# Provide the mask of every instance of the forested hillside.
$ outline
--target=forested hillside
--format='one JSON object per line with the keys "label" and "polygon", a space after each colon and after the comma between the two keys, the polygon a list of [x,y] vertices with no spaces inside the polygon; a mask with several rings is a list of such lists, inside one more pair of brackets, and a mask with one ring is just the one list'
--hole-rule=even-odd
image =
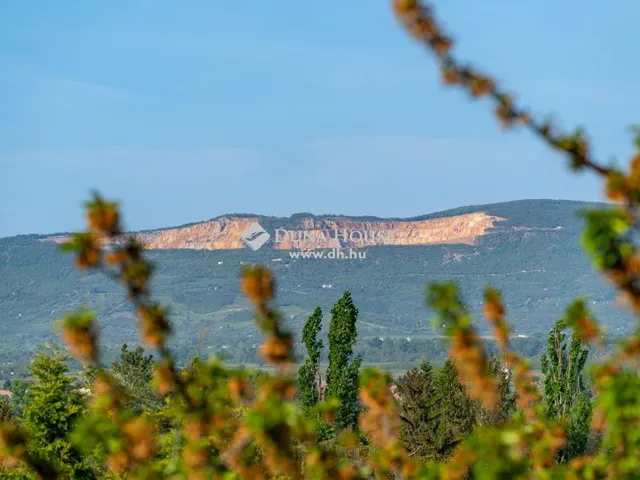
{"label": "forested hillside", "polygon": [[[538,337],[522,348],[536,355],[549,328],[574,296],[586,295],[594,312],[614,333],[626,332],[628,317],[614,306],[612,289],[593,272],[581,248],[579,211],[591,205],[579,202],[542,200],[530,200],[469,207],[427,215],[419,218],[438,218],[480,211],[506,219],[471,245],[380,246],[368,248],[365,260],[291,259],[286,251],[267,248],[254,252],[247,249],[225,250],[155,250],[147,253],[157,266],[153,292],[162,302],[171,306],[171,316],[179,334],[173,341],[179,358],[186,358],[198,351],[222,353],[234,362],[258,362],[254,346],[261,341],[248,304],[238,290],[238,276],[244,263],[269,264],[279,282],[277,303],[297,333],[317,304],[327,310],[345,290],[350,290],[360,310],[358,347],[368,362],[415,361],[445,351],[441,341],[434,337],[429,313],[424,304],[424,286],[432,281],[454,280],[459,283],[468,304],[477,312],[481,310],[482,290],[489,283],[502,290],[517,334]],[[53,339],[55,322],[63,313],[84,305],[98,312],[103,328],[103,343],[117,351],[122,343],[136,343],[133,310],[117,286],[99,274],[83,275],[75,271],[72,258],[58,251],[58,244],[42,241],[45,236],[30,235],[0,239],[0,363],[24,361],[45,341]],[[266,227],[286,225],[294,220],[269,218],[263,222]],[[479,315],[480,332],[487,332]]]}

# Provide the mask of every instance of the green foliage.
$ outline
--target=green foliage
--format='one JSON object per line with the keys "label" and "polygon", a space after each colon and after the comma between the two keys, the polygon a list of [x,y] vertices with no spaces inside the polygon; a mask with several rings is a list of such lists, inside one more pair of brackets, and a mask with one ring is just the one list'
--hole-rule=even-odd
{"label": "green foliage", "polygon": [[329,363],[326,375],[326,396],[340,399],[340,405],[336,414],[336,424],[341,428],[349,427],[353,428],[357,427],[359,407],[357,403],[359,371],[361,361],[360,357],[353,358],[353,349],[357,336],[356,324],[358,316],[358,310],[353,303],[350,292],[345,291],[342,297],[336,302],[331,311],[331,319],[328,336],[329,348]]}
{"label": "green foliage", "polygon": [[119,383],[130,399],[127,403],[127,407],[137,414],[147,411],[156,411],[160,407],[160,403],[152,387],[151,383],[153,371],[154,360],[152,355],[145,356],[145,351],[143,347],[139,346],[133,351],[129,350],[128,345],[124,343],[121,348],[120,360],[112,362],[112,369]]}
{"label": "green foliage", "polygon": [[517,410],[516,405],[516,393],[513,384],[513,374],[500,360],[497,356],[492,356],[489,360],[489,374],[500,379],[497,386],[499,400],[494,410],[488,410],[479,404],[478,424],[484,426],[498,426],[503,425],[509,421]]}
{"label": "green foliage", "polygon": [[0,395],[0,423],[5,422],[11,419],[12,414],[12,410],[10,402],[6,397]]}
{"label": "green foliage", "polygon": [[473,430],[476,424],[479,413],[478,404],[469,398],[460,380],[452,360],[447,360],[435,377],[435,386],[439,420],[438,425],[438,447],[436,459],[447,458],[453,451]]}
{"label": "green foliage", "polygon": [[78,421],[85,413],[84,401],[82,395],[76,391],[73,378],[68,375],[67,358],[58,354],[38,353],[31,364],[31,372],[37,381],[29,388],[24,409],[24,422],[30,433],[29,449],[33,457],[54,464],[64,477],[77,479],[92,478],[92,474],[82,456],[69,440],[70,434]]}
{"label": "green foliage", "polygon": [[24,379],[16,379],[16,380],[7,381],[6,388],[10,390],[12,394],[11,400],[12,418],[22,418],[23,416],[27,393],[32,382]]}
{"label": "green foliage", "polygon": [[592,259],[596,267],[600,269],[613,269],[619,267],[634,251],[631,235],[632,220],[623,208],[615,208],[592,210],[583,214],[587,221],[583,236],[583,242],[585,249]]}
{"label": "green foliage", "polygon": [[576,458],[586,453],[587,445],[591,435],[591,424],[593,409],[591,398],[584,392],[580,392],[574,404],[569,413],[567,432],[567,443],[560,452],[561,460]]}
{"label": "green foliage", "polygon": [[99,368],[93,365],[89,364],[83,366],[79,373],[78,378],[79,385],[83,388],[89,388],[95,381],[99,372]]}
{"label": "green foliage", "polygon": [[427,459],[436,460],[442,457],[440,450],[440,417],[442,410],[435,380],[436,374],[433,366],[428,362],[423,362],[420,367],[409,370],[403,378],[397,383],[397,390],[401,411],[400,417],[403,423],[400,431],[400,435],[406,448],[414,455]]}
{"label": "green foliage", "polygon": [[600,456],[605,464],[615,466],[614,470],[620,478],[638,478],[640,470],[640,428],[638,428],[640,415],[640,377],[637,372],[627,369],[613,369],[607,366],[596,367],[595,372],[600,378],[599,386],[603,387],[596,398],[596,411],[600,413],[603,424],[607,425],[603,436]]}
{"label": "green foliage", "polygon": [[298,375],[297,390],[300,403],[304,409],[308,409],[314,407],[321,398],[320,356],[323,343],[317,337],[322,327],[322,310],[318,306],[312,315],[307,321],[303,329],[302,339],[307,351],[307,357],[298,370]]}
{"label": "green foliage", "polygon": [[490,363],[492,374],[502,374],[503,380],[500,385],[500,399],[497,408],[492,411],[487,410],[479,403],[470,399],[451,361],[447,360],[438,371],[428,362],[423,362],[419,368],[410,369],[397,385],[401,418],[403,422],[400,435],[406,448],[413,454],[427,461],[442,460],[448,458],[458,445],[478,427],[502,425],[511,417],[515,410],[515,397],[511,387],[511,378],[503,371],[503,367],[497,358],[492,358]]}
{"label": "green foliage", "polygon": [[[559,320],[549,334],[548,339],[548,351],[541,358],[544,387],[544,400],[547,416],[552,419],[563,419],[568,422],[568,437],[566,446],[558,452],[558,457],[561,462],[567,461],[584,453],[589,433],[589,426],[591,418],[591,405],[583,373],[589,353],[588,348],[574,333],[567,351],[566,335],[564,331],[567,325],[567,317]],[[576,307],[569,307],[569,315]]]}
{"label": "green foliage", "polygon": [[260,383],[264,378],[268,377],[268,372],[267,374],[264,370],[258,369],[253,369],[249,371],[248,378],[249,383],[254,387],[259,387]]}

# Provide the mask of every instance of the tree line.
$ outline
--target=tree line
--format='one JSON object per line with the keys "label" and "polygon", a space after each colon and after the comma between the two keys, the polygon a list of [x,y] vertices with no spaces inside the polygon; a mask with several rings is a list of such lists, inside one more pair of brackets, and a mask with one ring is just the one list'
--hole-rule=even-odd
{"label": "tree line", "polygon": [[[519,414],[512,372],[497,356],[492,356],[489,363],[491,374],[499,378],[497,409],[488,409],[469,396],[467,387],[456,370],[455,363],[449,358],[439,369],[429,360],[409,370],[389,387],[400,419],[399,438],[410,455],[425,463],[449,460],[458,445],[479,428],[503,425]],[[104,478],[109,470],[99,464],[96,454],[81,448],[76,428],[80,420],[88,414],[97,370],[85,367],[79,374],[70,373],[68,357],[53,347],[36,355],[30,366],[32,380],[6,381],[4,387],[12,393],[11,399],[0,397],[0,421],[14,420],[24,425],[33,435],[29,448],[32,458],[53,463],[69,478]],[[315,434],[319,441],[330,442],[345,431],[358,431],[363,405],[359,398],[361,358],[354,354],[353,347],[357,339],[358,310],[347,290],[331,309],[328,338],[329,362],[324,379],[320,366],[320,355],[325,346],[318,336],[322,329],[323,313],[319,306],[305,323],[302,334],[307,356],[297,370],[295,400],[307,417],[319,420]],[[546,353],[541,358],[543,373],[541,387],[546,414],[550,418],[567,420],[569,433],[566,445],[557,452],[557,461],[565,463],[598,447],[599,437],[590,427],[593,407],[593,391],[584,369],[589,355],[587,345],[574,335],[567,339],[567,322],[562,318],[548,334]],[[167,463],[175,462],[177,433],[171,422],[167,420],[169,407],[164,399],[155,393],[153,383],[154,357],[139,346],[132,350],[126,344],[121,347],[119,359],[111,364],[110,369],[126,399],[122,407],[134,414],[164,419],[158,433],[167,447],[157,454],[157,461]],[[322,419],[317,407],[326,400],[336,401],[336,408],[331,420]],[[247,378],[256,386],[269,373],[256,369]],[[183,374],[193,373],[203,360],[195,356],[184,369]],[[28,472],[11,472],[12,478],[33,478]],[[367,455],[367,438],[363,435],[360,455]]]}

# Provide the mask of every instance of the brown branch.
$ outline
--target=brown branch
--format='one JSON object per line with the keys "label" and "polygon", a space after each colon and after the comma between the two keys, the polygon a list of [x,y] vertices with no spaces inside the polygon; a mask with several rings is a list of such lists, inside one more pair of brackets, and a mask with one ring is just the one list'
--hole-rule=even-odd
{"label": "brown branch", "polygon": [[515,105],[510,96],[506,91],[498,87],[494,80],[469,66],[465,66],[452,55],[451,50],[452,39],[448,34],[444,33],[432,12],[432,7],[416,0],[393,0],[395,13],[406,29],[415,39],[426,46],[435,57],[442,71],[444,82],[450,85],[456,84],[467,90],[473,98],[487,96],[493,100],[496,106],[496,113],[503,126],[509,127],[516,123],[520,123],[553,148],[563,151],[571,157],[573,169],[587,168],[605,177],[613,171],[590,156],[588,143],[579,129],[572,135],[553,133],[550,123],[535,121],[527,109]]}

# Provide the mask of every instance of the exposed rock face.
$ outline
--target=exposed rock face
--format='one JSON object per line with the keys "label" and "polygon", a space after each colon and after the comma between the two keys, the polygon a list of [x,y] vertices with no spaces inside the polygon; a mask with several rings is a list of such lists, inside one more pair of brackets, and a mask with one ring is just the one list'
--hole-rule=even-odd
{"label": "exposed rock face", "polygon": [[[149,249],[181,249],[224,250],[246,248],[241,239],[242,234],[252,223],[261,223],[271,236],[271,247],[277,249],[307,249],[357,247],[387,245],[474,244],[477,238],[489,234],[489,230],[505,219],[480,212],[427,220],[364,220],[345,217],[299,217],[292,223],[292,219],[283,219],[280,226],[277,219],[263,219],[259,217],[223,217],[193,225],[133,234]],[[63,242],[63,237],[49,237],[49,241]]]}
{"label": "exposed rock face", "polygon": [[149,249],[185,249],[208,250],[233,249],[245,247],[241,240],[241,235],[252,223],[259,222],[260,218],[228,218],[224,217],[219,219],[189,226],[136,234],[137,238]]}
{"label": "exposed rock face", "polygon": [[274,248],[285,249],[308,249],[373,246],[378,245],[416,245],[439,244],[473,244],[478,236],[485,235],[495,223],[504,219],[480,212],[469,214],[429,220],[411,221],[363,221],[346,218],[326,219],[302,219],[299,229],[308,233],[304,234],[293,232],[278,236],[277,230],[274,240]]}

